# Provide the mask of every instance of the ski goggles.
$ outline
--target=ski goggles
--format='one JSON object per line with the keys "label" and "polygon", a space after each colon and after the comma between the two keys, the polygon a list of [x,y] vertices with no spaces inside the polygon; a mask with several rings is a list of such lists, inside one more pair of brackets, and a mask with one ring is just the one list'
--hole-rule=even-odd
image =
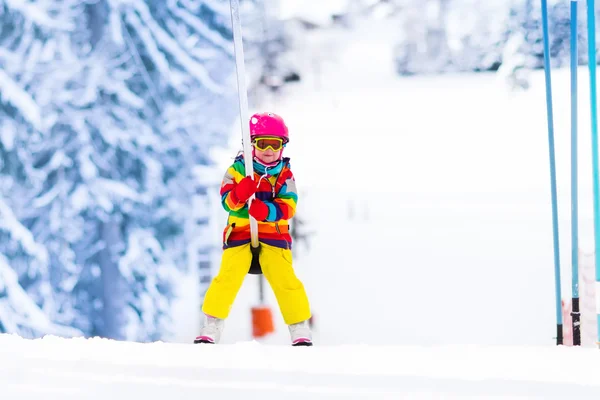
{"label": "ski goggles", "polygon": [[252,145],[256,148],[261,151],[265,151],[270,148],[273,151],[278,151],[282,149],[284,145],[283,139],[275,137],[263,137],[259,138],[255,138],[252,142]]}

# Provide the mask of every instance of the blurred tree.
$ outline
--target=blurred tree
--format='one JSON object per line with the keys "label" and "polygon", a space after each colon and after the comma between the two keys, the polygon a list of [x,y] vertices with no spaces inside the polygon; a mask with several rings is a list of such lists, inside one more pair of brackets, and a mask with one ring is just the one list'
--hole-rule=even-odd
{"label": "blurred tree", "polygon": [[285,85],[301,81],[300,67],[299,62],[293,53],[298,46],[295,35],[288,27],[288,23],[279,18],[279,0],[247,0],[242,22],[243,26],[245,53],[250,77],[248,86],[250,106],[273,107]]}
{"label": "blurred tree", "polygon": [[[394,49],[396,67],[400,75],[429,73],[495,71],[499,69],[517,86],[527,86],[516,82],[521,81],[525,82],[524,71],[543,68],[543,42],[541,22],[540,2],[532,0],[494,0],[483,2],[472,0],[429,0],[418,2],[410,0],[391,0],[383,3],[394,4],[397,11],[389,13],[388,18],[398,19],[400,27],[400,37]],[[553,66],[567,66],[569,61],[570,0],[549,0],[549,11],[550,48]],[[579,63],[586,63],[587,49],[585,14],[585,2],[579,2]]]}
{"label": "blurred tree", "polygon": [[[210,194],[202,188],[215,182],[192,172],[198,164],[211,168],[210,147],[226,144],[229,130],[238,113],[228,2],[209,0],[169,0],[162,2],[135,0],[56,1],[42,0],[27,2],[0,0],[0,63],[0,112],[5,120],[0,138],[1,168],[0,180],[7,212],[13,213],[15,223],[0,230],[9,240],[0,243],[0,253],[7,257],[0,274],[15,273],[15,286],[0,288],[0,304],[14,304],[14,295],[20,288],[55,326],[72,326],[85,334],[140,341],[155,340],[170,332],[169,310],[178,269],[188,267],[192,230],[185,230],[186,222],[197,214],[192,205]],[[26,336],[37,336],[48,332],[12,322],[24,319],[17,308],[0,315],[0,331],[15,331]],[[35,246],[24,248],[23,235]],[[207,218],[197,218],[198,224],[209,224]],[[212,251],[204,242],[203,251]]]}

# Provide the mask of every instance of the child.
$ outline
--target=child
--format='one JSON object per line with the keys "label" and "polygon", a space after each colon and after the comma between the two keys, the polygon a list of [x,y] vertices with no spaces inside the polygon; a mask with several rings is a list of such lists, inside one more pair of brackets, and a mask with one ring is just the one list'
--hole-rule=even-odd
{"label": "child", "polygon": [[[254,114],[250,120],[250,133],[253,150],[254,177],[246,177],[243,154],[238,156],[225,174],[220,191],[223,206],[229,213],[228,224],[223,233],[223,253],[219,273],[213,280],[205,296],[202,310],[205,315],[204,325],[194,343],[218,343],[227,317],[245,277],[248,273],[252,259],[249,214],[257,220],[260,246],[259,260],[264,276],[273,290],[283,317],[289,329],[293,346],[312,346],[311,332],[308,322],[311,316],[308,299],[303,284],[295,275],[292,264],[291,239],[287,221],[294,216],[297,200],[295,181],[289,165],[289,158],[282,158],[283,149],[289,140],[287,127],[281,117],[272,113]],[[255,197],[248,208],[247,202],[254,193]]]}

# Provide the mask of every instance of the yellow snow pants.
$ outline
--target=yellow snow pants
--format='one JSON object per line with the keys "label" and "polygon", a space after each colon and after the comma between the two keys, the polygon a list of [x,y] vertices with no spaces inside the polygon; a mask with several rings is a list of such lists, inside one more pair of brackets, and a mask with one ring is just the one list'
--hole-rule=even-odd
{"label": "yellow snow pants", "polygon": [[[259,260],[264,276],[272,289],[276,298],[285,323],[289,325],[307,320],[311,317],[310,307],[306,292],[303,284],[295,275],[292,264],[292,254],[290,250],[271,246],[261,243],[261,248],[259,256]],[[223,319],[227,318],[240,288],[248,272],[252,259],[250,244],[224,249],[219,273],[212,281],[205,296],[202,311],[206,314]]]}

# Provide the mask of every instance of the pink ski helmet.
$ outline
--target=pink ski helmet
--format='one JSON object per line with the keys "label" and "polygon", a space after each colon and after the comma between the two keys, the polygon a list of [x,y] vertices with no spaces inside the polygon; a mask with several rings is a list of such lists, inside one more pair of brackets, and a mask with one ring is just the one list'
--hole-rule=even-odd
{"label": "pink ski helmet", "polygon": [[282,138],[284,143],[289,142],[289,131],[283,119],[279,115],[269,112],[257,113],[250,118],[250,133],[251,139],[258,136],[269,136]]}

